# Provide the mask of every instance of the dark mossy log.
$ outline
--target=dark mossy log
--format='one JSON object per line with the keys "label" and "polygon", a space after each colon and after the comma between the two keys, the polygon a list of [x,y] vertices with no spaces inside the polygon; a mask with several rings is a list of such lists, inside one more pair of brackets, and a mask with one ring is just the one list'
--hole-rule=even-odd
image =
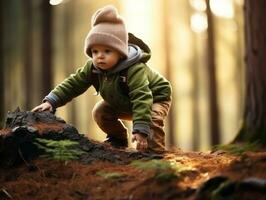
{"label": "dark mossy log", "polygon": [[78,132],[76,128],[71,125],[66,123],[63,119],[57,117],[53,114],[49,112],[37,112],[21,111],[18,109],[13,112],[9,112],[7,115],[4,129],[0,130],[0,166],[13,166],[20,163],[27,162],[37,157],[44,152],[39,149],[34,143],[36,142],[36,138],[41,138],[53,140],[69,140],[78,142],[78,148],[86,153],[80,156],[80,161],[85,164],[87,164],[97,160],[106,161],[119,164],[128,164],[132,159],[149,158],[161,158],[161,155],[144,153],[134,151],[130,151],[112,148],[110,145],[91,140]]}

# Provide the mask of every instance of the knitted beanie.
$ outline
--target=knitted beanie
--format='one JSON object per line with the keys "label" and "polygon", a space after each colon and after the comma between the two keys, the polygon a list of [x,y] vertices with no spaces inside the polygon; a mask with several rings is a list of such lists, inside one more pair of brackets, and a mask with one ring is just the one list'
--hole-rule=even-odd
{"label": "knitted beanie", "polygon": [[96,11],[92,17],[91,22],[91,29],[88,34],[85,40],[85,46],[84,50],[86,55],[92,57],[91,53],[91,49],[92,45],[105,45],[110,47],[116,50],[121,53],[123,57],[127,58],[128,54],[128,34],[125,25],[124,21],[120,15],[118,14],[117,10],[114,6],[110,5],[108,5]]}

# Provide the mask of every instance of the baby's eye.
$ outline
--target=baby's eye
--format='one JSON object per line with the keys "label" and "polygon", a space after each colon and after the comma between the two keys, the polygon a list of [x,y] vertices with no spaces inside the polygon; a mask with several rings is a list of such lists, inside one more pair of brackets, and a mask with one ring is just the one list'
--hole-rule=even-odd
{"label": "baby's eye", "polygon": [[92,50],[92,54],[97,54],[98,52],[98,50]]}
{"label": "baby's eye", "polygon": [[110,49],[105,49],[105,53],[107,53],[107,54],[112,52],[112,50]]}

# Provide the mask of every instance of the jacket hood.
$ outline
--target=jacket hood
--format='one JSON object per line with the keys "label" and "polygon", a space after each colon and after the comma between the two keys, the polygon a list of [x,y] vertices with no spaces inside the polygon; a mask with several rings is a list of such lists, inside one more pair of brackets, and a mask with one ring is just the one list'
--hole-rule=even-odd
{"label": "jacket hood", "polygon": [[[151,55],[151,51],[149,47],[140,39],[135,36],[131,33],[129,33],[128,36],[129,36],[128,47],[128,58],[120,61],[117,65],[117,66],[112,69],[107,71],[107,75],[113,74],[125,69],[138,62],[143,62],[145,63],[150,59]],[[95,66],[95,70],[93,70],[94,73],[101,74],[103,73],[103,70],[100,69]]]}
{"label": "jacket hood", "polygon": [[128,33],[129,40],[129,44],[132,44],[137,46],[141,49],[142,53],[141,57],[139,61],[146,63],[150,58],[151,56],[151,51],[147,44],[146,44],[140,39],[131,33]]}

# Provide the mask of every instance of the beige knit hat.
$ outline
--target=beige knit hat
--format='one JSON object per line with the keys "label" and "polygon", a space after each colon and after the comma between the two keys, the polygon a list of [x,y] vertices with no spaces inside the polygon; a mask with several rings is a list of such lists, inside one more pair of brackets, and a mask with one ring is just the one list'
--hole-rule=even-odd
{"label": "beige knit hat", "polygon": [[124,21],[120,15],[118,14],[117,10],[114,6],[110,5],[108,5],[96,11],[92,17],[91,22],[91,29],[87,36],[85,40],[85,54],[91,57],[91,47],[96,44],[105,45],[113,48],[121,53],[124,57],[128,57],[128,34],[125,25]]}

